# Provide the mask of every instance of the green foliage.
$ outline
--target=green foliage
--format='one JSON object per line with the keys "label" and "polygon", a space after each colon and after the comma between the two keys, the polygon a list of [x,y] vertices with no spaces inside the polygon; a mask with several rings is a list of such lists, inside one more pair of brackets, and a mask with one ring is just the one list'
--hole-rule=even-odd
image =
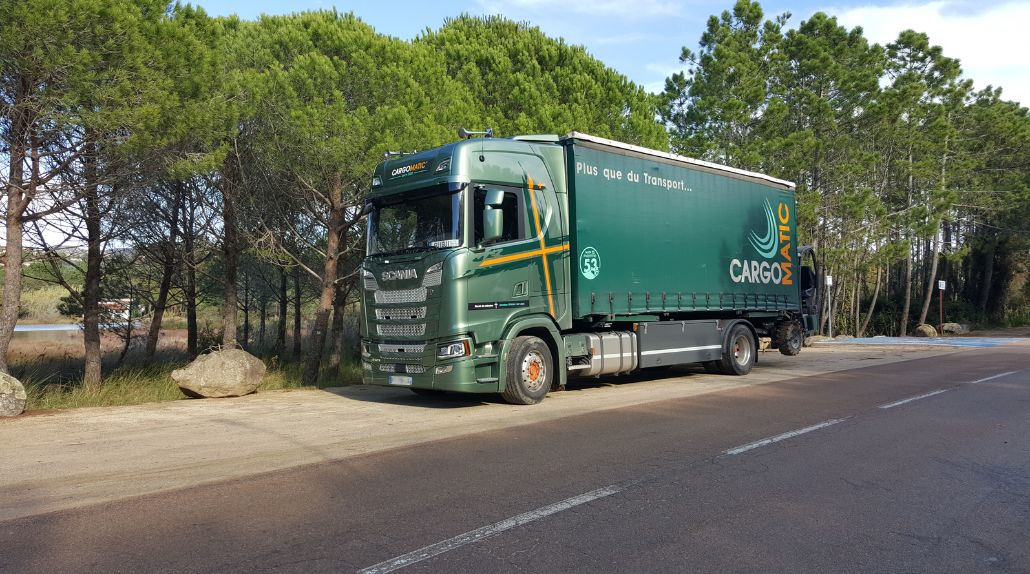
{"label": "green foliage", "polygon": [[[972,80],[964,79],[958,61],[945,55],[926,35],[908,29],[886,47],[868,43],[861,29],[848,30],[822,12],[784,32],[788,14],[766,21],[757,2],[738,0],[732,10],[710,18],[696,51],[684,47],[681,58],[688,70],[667,79],[662,112],[676,151],[732,165],[765,171],[797,183],[799,236],[817,247],[824,270],[836,277],[835,323],[855,328],[857,308],[869,305],[877,274],[886,276],[870,332],[898,332],[887,328],[885,318],[907,325],[913,319],[899,301],[921,302],[940,276],[954,286],[949,296],[962,298],[981,315],[1000,317],[1012,277],[1026,270],[1024,223],[1028,215],[1027,111],[990,90],[971,95]],[[914,264],[911,283],[906,277],[907,262]],[[939,251],[941,265],[933,265]]]}
{"label": "green foliage", "polygon": [[449,20],[437,31],[427,30],[414,44],[430,48],[444,63],[447,77],[452,78],[470,96],[474,113],[460,117],[474,127],[493,127],[498,134],[551,133],[564,134],[574,130],[664,150],[668,145],[668,136],[655,120],[658,110],[657,99],[588,54],[584,48],[547,37],[538,28],[499,17],[477,17],[463,15]]}

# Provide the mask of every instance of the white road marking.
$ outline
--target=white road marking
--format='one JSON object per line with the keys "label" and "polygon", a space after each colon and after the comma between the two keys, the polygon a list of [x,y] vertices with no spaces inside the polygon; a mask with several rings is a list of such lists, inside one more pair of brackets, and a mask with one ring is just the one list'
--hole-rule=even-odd
{"label": "white road marking", "polygon": [[727,450],[723,452],[723,455],[736,455],[757,448],[778,442],[820,429],[845,421],[848,417],[844,418],[828,420],[811,426],[781,434]]}
{"label": "white road marking", "polygon": [[969,384],[976,384],[980,383],[999,378],[1010,375],[1020,372],[1021,371],[1011,371],[979,379],[974,381],[970,381]]}
{"label": "white road marking", "polygon": [[394,571],[466,545],[477,542],[496,535],[502,532],[583,504],[618,493],[635,482],[628,482],[608,486],[589,492],[500,521],[382,562],[359,571],[358,574],[382,574]]}
{"label": "white road marking", "polygon": [[930,397],[946,392],[949,389],[939,389],[934,391],[911,397],[887,404],[881,405],[877,408],[883,409],[887,409],[902,405],[910,402]]}

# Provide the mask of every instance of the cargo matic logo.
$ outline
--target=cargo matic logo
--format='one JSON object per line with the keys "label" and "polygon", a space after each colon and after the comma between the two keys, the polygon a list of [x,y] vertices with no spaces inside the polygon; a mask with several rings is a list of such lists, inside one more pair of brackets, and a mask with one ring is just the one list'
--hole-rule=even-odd
{"label": "cargo matic logo", "polygon": [[420,171],[425,170],[428,166],[428,160],[419,161],[419,162],[396,168],[391,171],[391,177],[401,177],[415,174]]}
{"label": "cargo matic logo", "polygon": [[779,202],[775,213],[767,198],[764,206],[766,225],[765,233],[760,235],[754,231],[750,232],[748,238],[751,245],[763,260],[734,259],[730,261],[729,274],[734,283],[772,284],[792,285],[792,267],[790,225],[790,207],[785,203]]}

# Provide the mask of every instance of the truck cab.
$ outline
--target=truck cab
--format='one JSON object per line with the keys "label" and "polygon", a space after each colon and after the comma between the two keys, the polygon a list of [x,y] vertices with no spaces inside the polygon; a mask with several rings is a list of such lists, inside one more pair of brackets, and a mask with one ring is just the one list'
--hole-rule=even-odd
{"label": "truck cab", "polygon": [[[559,329],[570,324],[567,297],[568,248],[565,205],[558,197],[564,193],[564,159],[556,136],[517,139],[477,138],[457,142],[436,149],[385,161],[376,168],[368,198],[369,208],[367,256],[361,268],[362,300],[362,362],[364,383],[407,386],[416,389],[476,392],[500,392],[498,360],[508,329],[517,324],[529,329],[544,329],[560,340]],[[554,367],[541,364],[539,368],[553,371]]]}

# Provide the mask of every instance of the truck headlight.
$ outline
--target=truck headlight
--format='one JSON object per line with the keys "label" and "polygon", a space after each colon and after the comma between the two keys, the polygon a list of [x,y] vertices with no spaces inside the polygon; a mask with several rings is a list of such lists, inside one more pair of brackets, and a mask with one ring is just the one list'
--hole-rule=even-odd
{"label": "truck headlight", "polygon": [[378,289],[378,285],[373,273],[366,269],[362,269],[362,277],[365,289],[367,290],[374,291]]}
{"label": "truck headlight", "polygon": [[463,340],[440,345],[438,348],[437,355],[437,359],[449,359],[467,356],[470,356],[470,346],[468,340]]}

